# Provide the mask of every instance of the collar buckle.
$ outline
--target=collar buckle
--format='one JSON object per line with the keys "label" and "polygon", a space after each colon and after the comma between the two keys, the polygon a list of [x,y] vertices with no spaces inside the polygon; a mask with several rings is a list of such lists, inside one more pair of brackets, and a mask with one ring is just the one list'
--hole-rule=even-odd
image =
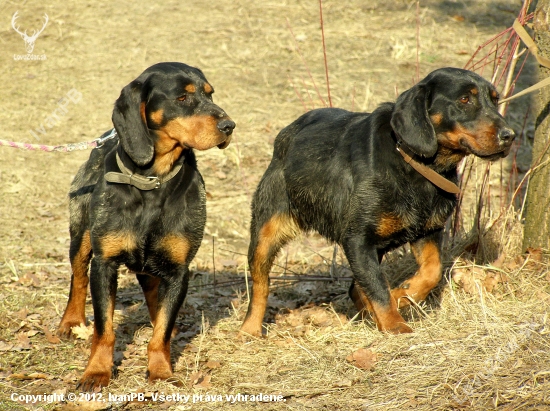
{"label": "collar buckle", "polygon": [[161,185],[161,182],[158,176],[149,176],[146,178],[152,182],[156,182],[155,183],[154,189],[159,189]]}

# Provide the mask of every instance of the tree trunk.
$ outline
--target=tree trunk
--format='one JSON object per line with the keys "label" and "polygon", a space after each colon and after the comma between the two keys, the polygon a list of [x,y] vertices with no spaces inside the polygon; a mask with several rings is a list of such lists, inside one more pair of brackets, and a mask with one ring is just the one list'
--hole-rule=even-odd
{"label": "tree trunk", "polygon": [[[530,179],[527,193],[523,247],[525,251],[528,247],[550,249],[550,151],[549,147],[550,139],[550,85],[541,89],[536,97],[536,126]],[[535,40],[541,56],[550,57],[550,0],[539,0],[535,18]],[[539,80],[550,77],[550,68],[539,66]]]}

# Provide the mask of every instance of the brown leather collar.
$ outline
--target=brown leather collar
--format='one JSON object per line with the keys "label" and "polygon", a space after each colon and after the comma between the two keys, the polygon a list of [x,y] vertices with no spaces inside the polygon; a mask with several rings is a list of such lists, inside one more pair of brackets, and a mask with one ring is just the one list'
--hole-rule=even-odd
{"label": "brown leather collar", "polygon": [[401,154],[406,162],[410,165],[419,173],[427,179],[433,184],[443,190],[450,193],[455,194],[459,194],[460,190],[458,186],[452,182],[442,176],[436,172],[432,169],[423,164],[418,162],[413,158],[414,154],[407,153],[405,148],[398,142],[396,146],[397,151]]}
{"label": "brown leather collar", "polygon": [[123,164],[118,152],[116,154],[116,161],[121,173],[115,172],[109,172],[105,174],[105,180],[112,183],[127,184],[131,185],[143,191],[146,191],[160,188],[160,186],[170,180],[177,175],[183,166],[183,163],[176,166],[166,175],[161,177],[155,176],[150,176],[148,177],[133,173],[132,171]]}

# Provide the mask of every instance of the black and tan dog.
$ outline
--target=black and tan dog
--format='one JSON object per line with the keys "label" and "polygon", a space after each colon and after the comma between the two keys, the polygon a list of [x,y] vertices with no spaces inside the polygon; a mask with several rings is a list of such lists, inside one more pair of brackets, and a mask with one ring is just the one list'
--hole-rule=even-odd
{"label": "black and tan dog", "polygon": [[[275,140],[273,158],[254,195],[252,206],[251,239],[248,256],[253,282],[253,294],[241,332],[245,334],[260,335],[269,291],[268,275],[278,250],[301,231],[314,230],[342,247],[349,262],[355,280],[349,293],[359,309],[370,309],[379,330],[395,333],[412,332],[398,311],[399,306],[424,299],[441,279],[440,241],[443,227],[456,204],[457,164],[469,153],[490,160],[507,156],[515,136],[497,110],[498,95],[494,87],[477,74],[462,69],[446,68],[434,71],[413,87],[400,95],[395,103],[384,103],[372,113],[357,113],[331,108],[314,110],[304,115],[282,130]],[[392,291],[379,267],[380,260],[386,252],[409,241],[419,266],[418,272]]]}
{"label": "black and tan dog", "polygon": [[[171,377],[170,340],[178,311],[186,295],[190,263],[197,251],[202,240],[206,216],[204,183],[196,165],[193,149],[204,150],[214,147],[226,148],[235,125],[225,112],[212,101],[213,89],[201,71],[181,63],[159,63],[149,68],[123,89],[115,105],[112,118],[118,137],[93,150],[88,161],[81,167],[72,184],[70,196],[70,260],[72,268],[71,287],[68,304],[59,328],[60,335],[69,336],[72,327],[84,323],[86,291],[89,281],[94,311],[94,331],[90,357],[85,371],[77,386],[84,391],[94,390],[107,385],[110,381],[115,339],[113,324],[118,267],[123,263],[135,273],[144,293],[154,329],[148,348],[148,377],[150,381]],[[91,259],[90,278],[87,270]]]}

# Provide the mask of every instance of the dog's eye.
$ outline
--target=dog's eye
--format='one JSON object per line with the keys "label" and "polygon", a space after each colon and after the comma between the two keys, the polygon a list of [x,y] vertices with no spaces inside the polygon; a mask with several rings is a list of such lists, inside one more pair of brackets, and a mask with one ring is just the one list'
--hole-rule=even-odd
{"label": "dog's eye", "polygon": [[183,95],[177,98],[178,101],[182,101],[182,102],[186,100],[187,99],[187,95]]}
{"label": "dog's eye", "polygon": [[464,104],[465,104],[469,103],[470,99],[469,96],[465,96],[461,97],[459,101]]}

